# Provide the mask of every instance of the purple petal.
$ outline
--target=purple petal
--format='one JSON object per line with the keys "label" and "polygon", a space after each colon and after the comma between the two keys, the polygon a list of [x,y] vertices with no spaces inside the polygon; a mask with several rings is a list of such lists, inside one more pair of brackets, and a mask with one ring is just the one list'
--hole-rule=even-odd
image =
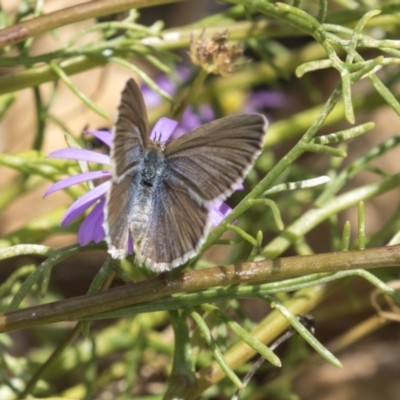
{"label": "purple petal", "polygon": [[150,135],[150,140],[157,141],[164,143],[168,141],[171,137],[173,132],[178,124],[178,122],[174,120],[165,117],[161,117],[157,122],[153,128]]}
{"label": "purple petal", "polygon": [[194,110],[193,107],[188,107],[183,114],[179,126],[175,130],[173,134],[172,139],[176,139],[182,136],[189,131],[194,129],[206,122],[212,121],[216,117],[214,112],[212,108],[208,105],[201,105],[198,110]]}
{"label": "purple petal", "polygon": [[210,105],[206,104],[202,105],[201,105],[199,109],[199,113],[201,117],[203,123],[211,121],[215,119],[216,117],[215,113],[213,109]]}
{"label": "purple petal", "polygon": [[[145,102],[147,108],[153,108],[159,105],[163,100],[161,96],[156,92],[152,89],[151,89],[146,85],[141,85],[141,89]],[[169,77],[165,75],[159,75],[155,80],[158,86],[170,95],[176,94],[177,86],[174,81]],[[178,77],[180,82],[184,82],[189,78],[190,74],[190,69],[183,67],[178,67],[177,72]]]}
{"label": "purple petal", "polygon": [[112,135],[111,131],[97,130],[89,130],[85,131],[86,134],[90,134],[94,136],[105,144],[109,147],[111,147],[112,143]]}
{"label": "purple petal", "polygon": [[153,91],[153,90],[146,86],[143,86],[141,90],[145,102],[146,108],[151,109],[149,108],[154,108],[162,102],[162,97],[157,93]]}
{"label": "purple petal", "polygon": [[102,196],[106,193],[112,182],[108,181],[101,184],[88,192],[73,203],[66,212],[61,223],[62,226],[66,226],[69,224],[79,216]]}
{"label": "purple petal", "polygon": [[190,68],[185,67],[183,66],[179,66],[176,71],[176,73],[171,77],[173,78],[169,80],[174,84],[175,88],[177,86],[175,82],[177,81],[181,82],[185,82],[186,81],[190,78],[191,72]]}
{"label": "purple petal", "polygon": [[178,126],[174,132],[171,138],[171,139],[175,140],[182,136],[188,132],[188,130],[180,126]]}
{"label": "purple petal", "polygon": [[[164,75],[162,75],[155,80],[155,81],[160,88],[167,92],[169,95],[173,95],[176,91],[177,87],[168,76]],[[155,93],[157,93],[152,89],[148,88],[151,90]]]}
{"label": "purple petal", "polygon": [[105,232],[103,227],[104,213],[105,199],[103,198],[93,209],[88,215],[82,223],[79,229],[78,234],[78,241],[81,246],[85,246],[92,241],[98,243],[102,241],[105,236]]}
{"label": "purple petal", "polygon": [[249,96],[246,102],[244,111],[247,113],[259,112],[266,108],[281,108],[286,104],[287,100],[286,96],[284,94],[277,92],[265,90],[261,90],[253,93]]}
{"label": "purple petal", "polygon": [[134,250],[133,240],[132,239],[130,235],[129,235],[127,247],[127,252],[129,255],[133,254]]}
{"label": "purple petal", "polygon": [[71,186],[85,181],[98,179],[112,176],[110,171],[103,170],[101,171],[94,171],[82,173],[80,174],[63,179],[55,183],[45,192],[44,197],[54,192]]}
{"label": "purple petal", "polygon": [[197,113],[194,112],[192,107],[188,107],[184,112],[178,127],[174,130],[172,137],[173,139],[177,139],[182,136],[189,131],[201,125],[201,121]]}
{"label": "purple petal", "polygon": [[227,204],[221,201],[217,201],[209,207],[209,217],[211,222],[213,226],[215,226],[219,225],[232,210]]}
{"label": "purple petal", "polygon": [[[145,104],[147,108],[153,108],[161,104],[163,100],[161,96],[156,92],[150,88],[146,85],[142,85],[141,90],[144,98]],[[167,76],[163,75],[158,78],[155,81],[160,88],[170,95],[173,95],[176,91],[177,87]]]}
{"label": "purple petal", "polygon": [[184,112],[181,119],[181,126],[188,130],[191,130],[198,127],[200,124],[201,126],[201,120],[199,114],[192,108],[194,107],[188,107]]}
{"label": "purple petal", "polygon": [[65,149],[57,150],[49,154],[47,157],[54,158],[68,159],[84,161],[93,162],[106,165],[110,165],[110,156],[102,154],[89,150],[83,149],[69,148]]}

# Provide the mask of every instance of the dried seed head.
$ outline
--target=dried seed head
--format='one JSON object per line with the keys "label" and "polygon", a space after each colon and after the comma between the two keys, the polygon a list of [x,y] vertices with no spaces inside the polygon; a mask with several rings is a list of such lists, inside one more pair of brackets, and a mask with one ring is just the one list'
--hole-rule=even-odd
{"label": "dried seed head", "polygon": [[227,30],[223,32],[214,35],[211,40],[204,39],[204,30],[196,42],[192,35],[189,55],[193,63],[200,66],[209,73],[219,74],[223,76],[228,76],[246,64],[248,62],[243,57],[243,50],[240,44],[236,43],[229,43],[228,38],[229,34]]}

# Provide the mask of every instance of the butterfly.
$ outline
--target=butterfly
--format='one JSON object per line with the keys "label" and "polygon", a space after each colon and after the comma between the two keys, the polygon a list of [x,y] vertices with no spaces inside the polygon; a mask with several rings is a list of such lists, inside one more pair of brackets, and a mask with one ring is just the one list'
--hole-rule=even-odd
{"label": "butterfly", "polygon": [[104,225],[109,252],[113,258],[120,259],[127,255],[128,239],[133,238],[136,261],[157,273],[168,271],[186,262],[198,253],[210,229],[209,207],[213,202],[226,199],[240,184],[260,153],[267,125],[265,117],[259,114],[238,115],[230,116],[207,123],[164,145],[149,139],[149,125],[143,97],[139,87],[133,79],[129,79],[122,93],[115,124],[113,128],[113,142],[111,150],[112,182],[107,195]]}

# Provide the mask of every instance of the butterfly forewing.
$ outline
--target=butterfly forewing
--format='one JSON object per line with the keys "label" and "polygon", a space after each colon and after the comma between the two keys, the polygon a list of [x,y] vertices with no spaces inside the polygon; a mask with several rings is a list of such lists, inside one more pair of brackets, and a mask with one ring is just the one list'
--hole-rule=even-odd
{"label": "butterfly forewing", "polygon": [[261,151],[262,143],[267,123],[266,119],[261,115],[255,114],[226,117],[206,124],[188,133],[167,145],[165,152],[165,162],[168,169],[167,180],[172,187],[185,185],[192,196],[207,202],[226,198],[234,191],[250,169],[255,159]]}
{"label": "butterfly forewing", "polygon": [[137,189],[134,179],[137,175],[144,152],[148,144],[148,123],[145,105],[140,89],[134,80],[129,79],[121,95],[121,99],[115,124],[113,128],[113,143],[111,151],[111,157],[113,172],[111,186],[108,192],[105,213],[104,227],[110,254],[115,258],[122,258],[126,255],[129,233],[129,221],[132,217],[132,207]]}
{"label": "butterfly forewing", "polygon": [[119,181],[129,171],[138,167],[144,150],[147,146],[149,129],[146,110],[143,98],[140,89],[134,80],[129,79],[121,95],[121,102],[118,111],[116,122],[113,129],[113,144],[111,152],[111,158],[113,166],[113,181]]}

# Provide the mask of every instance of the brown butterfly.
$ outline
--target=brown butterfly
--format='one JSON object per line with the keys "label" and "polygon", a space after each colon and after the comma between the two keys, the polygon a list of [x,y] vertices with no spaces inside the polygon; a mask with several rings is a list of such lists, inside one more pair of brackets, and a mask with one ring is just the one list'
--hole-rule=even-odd
{"label": "brown butterfly", "polygon": [[113,143],[111,152],[112,174],[112,184],[107,195],[106,214],[105,222],[106,238],[111,256],[119,259],[126,256],[128,239],[130,236],[135,244],[136,260],[155,272],[168,271],[184,263],[197,254],[210,228],[209,207],[214,201],[226,199],[237,187],[249,171],[260,152],[268,121],[262,115],[256,114],[230,116],[207,123],[164,145],[149,140],[149,126],[145,105],[140,89],[133,79],[129,79],[123,91],[113,132]]}

